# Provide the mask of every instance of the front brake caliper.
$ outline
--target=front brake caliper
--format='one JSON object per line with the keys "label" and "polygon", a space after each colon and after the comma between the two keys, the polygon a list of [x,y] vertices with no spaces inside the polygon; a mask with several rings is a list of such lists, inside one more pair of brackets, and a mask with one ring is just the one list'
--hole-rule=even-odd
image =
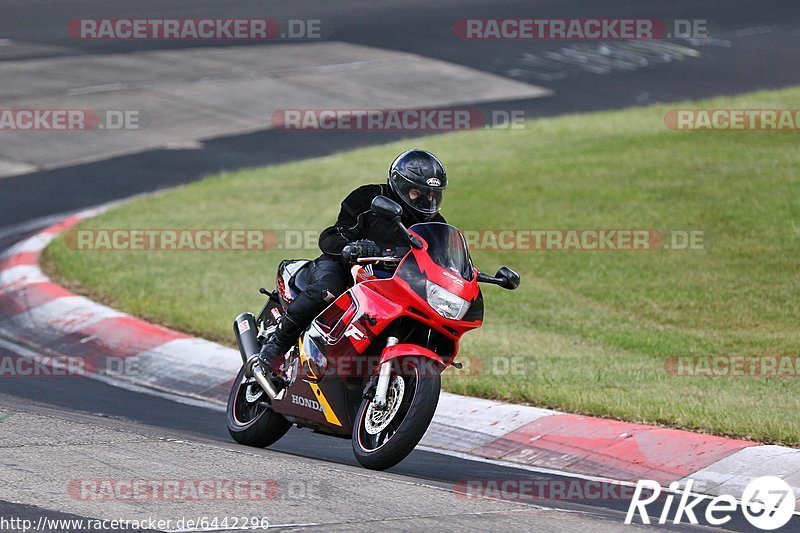
{"label": "front brake caliper", "polygon": [[371,401],[374,398],[377,384],[377,376],[372,376],[367,384],[364,389],[362,395],[363,398]]}

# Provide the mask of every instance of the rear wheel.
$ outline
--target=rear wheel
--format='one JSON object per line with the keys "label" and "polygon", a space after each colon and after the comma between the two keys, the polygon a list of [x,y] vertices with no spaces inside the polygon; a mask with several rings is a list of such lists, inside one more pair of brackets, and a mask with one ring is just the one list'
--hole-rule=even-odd
{"label": "rear wheel", "polygon": [[227,426],[230,434],[235,441],[241,444],[257,447],[266,447],[277,441],[291,428],[292,424],[283,417],[272,410],[270,399],[254,379],[245,377],[245,367],[243,366],[234,382],[229,397],[227,407]]}
{"label": "rear wheel", "polygon": [[393,466],[401,461],[414,449],[425,433],[433,417],[438,401],[441,386],[439,372],[432,372],[429,365],[421,365],[414,359],[404,359],[400,365],[395,363],[387,395],[387,406],[379,410],[373,400],[363,400],[354,424],[352,437],[354,453],[359,463],[364,467],[375,470],[384,470]]}

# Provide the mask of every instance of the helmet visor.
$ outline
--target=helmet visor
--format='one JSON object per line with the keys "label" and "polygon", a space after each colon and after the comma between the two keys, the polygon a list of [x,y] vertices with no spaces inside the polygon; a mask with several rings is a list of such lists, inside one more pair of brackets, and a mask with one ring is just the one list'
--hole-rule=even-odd
{"label": "helmet visor", "polygon": [[427,215],[431,215],[437,213],[442,207],[444,188],[436,188],[418,184],[413,182],[398,174],[393,182],[400,197],[410,206],[414,209]]}

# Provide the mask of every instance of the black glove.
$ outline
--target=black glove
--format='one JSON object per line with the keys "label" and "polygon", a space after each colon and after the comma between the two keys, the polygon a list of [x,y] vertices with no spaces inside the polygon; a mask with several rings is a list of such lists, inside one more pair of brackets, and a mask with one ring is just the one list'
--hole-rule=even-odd
{"label": "black glove", "polygon": [[349,264],[355,264],[359,258],[381,256],[381,250],[373,240],[363,239],[346,244],[342,251],[342,262]]}

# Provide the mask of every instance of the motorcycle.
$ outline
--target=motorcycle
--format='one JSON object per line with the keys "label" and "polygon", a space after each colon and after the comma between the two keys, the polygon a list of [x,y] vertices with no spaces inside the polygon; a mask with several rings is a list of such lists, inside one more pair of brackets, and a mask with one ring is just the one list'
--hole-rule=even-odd
{"label": "motorcycle", "polygon": [[397,224],[409,244],[391,256],[360,258],[352,268],[354,285],[335,300],[313,320],[286,356],[278,376],[259,366],[258,352],[280,322],[290,301],[308,285],[311,261],[286,259],[279,266],[275,291],[259,290],[268,297],[258,316],[245,311],[234,320],[233,328],[243,363],[230,392],[227,408],[227,425],[232,438],[239,443],[264,448],[278,441],[293,425],[325,434],[351,439],[355,457],[366,469],[383,470],[398,464],[416,447],[432,420],[440,396],[441,373],[448,367],[462,368],[456,359],[461,335],[482,325],[484,306],[479,283],[491,283],[513,291],[520,283],[519,274],[504,266],[493,277],[480,272],[473,266],[464,236],[456,227],[443,223],[419,223],[408,228],[401,222],[402,206],[382,195],[372,201],[372,212]]}

